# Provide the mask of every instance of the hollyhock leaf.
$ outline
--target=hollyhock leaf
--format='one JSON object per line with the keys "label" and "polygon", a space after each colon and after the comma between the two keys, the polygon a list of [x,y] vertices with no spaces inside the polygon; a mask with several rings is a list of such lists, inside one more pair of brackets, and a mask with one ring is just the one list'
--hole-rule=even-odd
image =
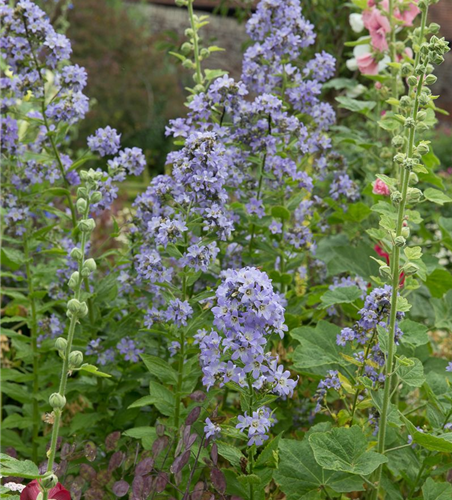
{"label": "hollyhock leaf", "polygon": [[419,431],[412,422],[402,415],[401,417],[406,426],[408,433],[412,436],[413,442],[420,445],[428,450],[433,451],[437,451],[445,453],[452,453],[452,433],[447,433],[437,436]]}
{"label": "hollyhock leaf", "polygon": [[378,453],[371,451],[367,451],[367,440],[361,429],[357,425],[350,428],[336,428],[331,431],[311,434],[309,438],[309,443],[313,451],[316,462],[325,469],[360,475],[369,475],[382,464],[387,462],[388,458]]}
{"label": "hollyhock leaf", "polygon": [[425,380],[424,371],[421,361],[416,358],[409,358],[412,362],[412,366],[404,366],[400,364],[396,369],[397,374],[403,383],[408,385],[412,387],[420,387],[424,384]]}
{"label": "hollyhock leaf", "polygon": [[113,493],[118,497],[121,497],[126,495],[129,490],[129,485],[126,481],[122,480],[118,480],[120,481],[117,481],[113,484],[112,489]]}
{"label": "hollyhock leaf", "polygon": [[437,298],[441,298],[447,292],[452,289],[452,274],[445,269],[436,269],[428,275],[425,283],[433,297]]}
{"label": "hollyhock leaf", "polygon": [[424,325],[420,323],[413,321],[409,319],[404,319],[399,325],[400,329],[405,333],[401,338],[401,344],[408,344],[416,347],[427,344],[430,340],[428,333],[428,328]]}
{"label": "hollyhock leaf", "polygon": [[228,461],[232,465],[236,468],[240,468],[240,464],[242,459],[246,459],[241,450],[229,444],[219,441],[215,444],[217,444],[218,450],[218,454]]}
{"label": "hollyhock leaf", "polygon": [[424,500],[449,500],[452,496],[452,484],[445,482],[435,482],[432,478],[428,478],[424,484],[422,488],[423,496]]}
{"label": "hollyhock leaf", "polygon": [[321,297],[322,305],[324,309],[336,304],[347,303],[352,303],[361,298],[362,292],[357,286],[350,286],[348,287],[338,287],[333,290],[329,290]]}
{"label": "hollyhock leaf", "polygon": [[428,200],[440,205],[444,205],[446,203],[452,202],[452,198],[451,198],[442,191],[432,188],[427,188],[423,193],[425,198]]}
{"label": "hollyhock leaf", "polygon": [[5,477],[10,476],[21,477],[27,479],[33,479],[41,477],[38,467],[30,460],[18,460],[8,455],[4,454],[0,454],[0,474]]}
{"label": "hollyhock leaf", "polygon": [[378,104],[374,101],[360,101],[349,97],[343,96],[339,96],[341,97],[336,97],[336,101],[340,103],[339,107],[344,108],[350,111],[357,112],[365,114],[370,111]]}

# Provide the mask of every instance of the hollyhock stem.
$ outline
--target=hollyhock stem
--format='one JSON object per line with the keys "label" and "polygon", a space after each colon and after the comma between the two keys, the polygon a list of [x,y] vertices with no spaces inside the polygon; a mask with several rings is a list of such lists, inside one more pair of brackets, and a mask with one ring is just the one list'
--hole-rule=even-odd
{"label": "hollyhock stem", "polygon": [[37,344],[37,312],[33,281],[30,264],[31,259],[28,242],[29,235],[25,234],[23,239],[23,243],[25,259],[26,275],[30,299],[31,315],[31,340],[33,355],[33,397],[32,408],[33,420],[32,443],[32,459],[36,462],[38,458],[37,449],[37,441],[39,432],[40,422],[38,402],[39,384],[39,354]]}
{"label": "hollyhock stem", "polygon": [[[392,252],[392,263],[391,267],[392,277],[392,286],[390,320],[389,328],[388,351],[385,367],[385,377],[383,401],[379,427],[377,451],[383,454],[385,451],[385,443],[388,413],[390,404],[390,397],[393,378],[394,350],[397,308],[398,294],[400,279],[399,267],[400,261],[400,247],[394,244]],[[396,237],[401,236],[405,212],[409,179],[409,171],[403,168],[401,174],[402,198],[398,207],[398,212],[396,230]],[[411,118],[415,124],[419,108],[419,98],[422,88],[425,73],[420,73],[418,83],[415,92],[415,98]],[[412,159],[413,155],[415,136],[415,128],[414,126],[409,129],[409,134],[408,143],[406,147],[406,155],[407,159]],[[377,500],[380,492],[385,498],[385,493],[381,490],[382,465],[380,465],[376,473],[377,488],[372,492],[371,499]],[[419,46],[422,41],[426,22],[428,9],[424,9],[422,13],[420,40]],[[416,57],[415,72],[419,64],[420,55],[419,51]]]}
{"label": "hollyhock stem", "polygon": [[189,16],[191,28],[193,31],[193,37],[194,55],[196,70],[196,75],[197,79],[196,83],[202,85],[203,79],[201,69],[200,56],[199,58],[198,30],[195,24],[194,14],[193,7],[193,0],[188,0],[188,5],[187,5]]}

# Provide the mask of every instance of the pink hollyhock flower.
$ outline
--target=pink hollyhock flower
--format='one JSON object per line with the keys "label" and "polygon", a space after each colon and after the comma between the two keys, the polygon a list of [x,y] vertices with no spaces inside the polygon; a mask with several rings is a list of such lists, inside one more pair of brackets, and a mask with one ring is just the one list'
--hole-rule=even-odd
{"label": "pink hollyhock flower", "polygon": [[[33,480],[28,484],[22,492],[20,496],[20,500],[36,500],[38,496],[42,491],[40,484],[37,480]],[[58,484],[49,491],[49,500],[72,500],[69,491],[64,488],[61,483],[56,483]]]}
{"label": "pink hollyhock flower", "polygon": [[359,71],[363,74],[374,75],[378,75],[379,67],[378,63],[370,52],[365,54],[361,55],[356,58],[356,62],[358,66]]}
{"label": "pink hollyhock flower", "polygon": [[391,27],[388,18],[384,15],[376,8],[374,8],[369,11],[364,11],[363,18],[364,25],[369,31],[372,41],[372,45],[376,50],[383,51],[388,50],[388,44],[386,38],[386,34],[391,31]]}
{"label": "pink hollyhock flower", "polygon": [[394,16],[398,19],[402,21],[404,26],[412,26],[414,20],[420,12],[420,10],[417,5],[417,0],[416,2],[412,2],[405,8],[401,12],[398,7],[394,12]]}
{"label": "pink hollyhock flower", "polygon": [[385,182],[380,179],[377,179],[373,185],[373,189],[372,191],[373,193],[378,195],[389,196],[390,194],[390,190],[388,186]]}

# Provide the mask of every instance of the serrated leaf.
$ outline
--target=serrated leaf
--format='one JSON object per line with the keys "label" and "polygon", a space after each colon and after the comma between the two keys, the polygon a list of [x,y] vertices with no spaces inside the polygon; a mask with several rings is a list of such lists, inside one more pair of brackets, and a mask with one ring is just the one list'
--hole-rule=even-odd
{"label": "serrated leaf", "polygon": [[351,286],[349,287],[338,287],[333,290],[328,290],[321,298],[322,304],[322,308],[327,308],[333,306],[331,305],[346,303],[352,303],[361,298],[362,292],[357,286]]}
{"label": "serrated leaf", "polygon": [[32,461],[28,460],[18,460],[8,455],[1,453],[0,456],[0,474],[5,477],[6,476],[13,476],[28,479],[34,479],[39,478],[44,476],[39,474],[39,469]]}
{"label": "serrated leaf", "polygon": [[450,500],[452,497],[452,486],[450,483],[442,482],[436,482],[431,478],[427,478],[427,479],[422,488],[423,500]]}
{"label": "serrated leaf", "polygon": [[405,256],[410,260],[416,260],[421,258],[422,256],[422,251],[421,247],[417,246],[413,247],[406,247],[404,250]]}
{"label": "serrated leaf", "polygon": [[425,380],[423,366],[420,360],[416,358],[409,358],[412,362],[412,366],[406,366],[402,365],[397,369],[397,373],[402,382],[412,387],[420,387],[424,384]]}
{"label": "serrated leaf", "polygon": [[150,373],[158,378],[161,382],[173,384],[177,383],[178,378],[177,373],[166,361],[156,356],[142,354],[141,357],[146,367]]}
{"label": "serrated leaf", "polygon": [[446,203],[452,202],[452,198],[451,198],[443,192],[439,190],[432,188],[427,188],[424,192],[424,197],[428,200],[440,205],[444,205]]}

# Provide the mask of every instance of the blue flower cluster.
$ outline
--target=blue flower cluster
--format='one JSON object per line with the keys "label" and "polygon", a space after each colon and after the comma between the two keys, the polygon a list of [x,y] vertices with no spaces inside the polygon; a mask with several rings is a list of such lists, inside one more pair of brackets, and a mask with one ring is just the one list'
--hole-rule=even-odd
{"label": "blue flower cluster", "polygon": [[247,444],[249,446],[255,445],[260,447],[269,438],[267,434],[270,428],[277,423],[276,419],[269,408],[264,406],[253,412],[249,416],[246,411],[244,415],[239,415],[238,418],[239,423],[235,427],[243,432],[247,432],[249,440]]}

